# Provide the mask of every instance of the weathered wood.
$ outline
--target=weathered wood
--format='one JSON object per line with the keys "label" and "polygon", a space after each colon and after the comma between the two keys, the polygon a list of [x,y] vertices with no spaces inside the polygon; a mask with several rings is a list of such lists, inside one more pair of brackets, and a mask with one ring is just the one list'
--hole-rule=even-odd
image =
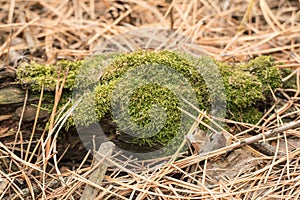
{"label": "weathered wood", "polygon": [[[34,121],[36,116],[37,108],[36,106],[28,105],[27,105],[24,110],[23,117],[23,121],[25,122],[29,122]],[[40,110],[38,118],[40,120],[46,118],[47,118],[51,115],[46,111],[44,110]],[[20,107],[16,109],[15,116],[16,119],[20,119],[21,116],[23,111],[23,107]]]}
{"label": "weathered wood", "polygon": [[8,80],[13,80],[16,76],[15,72],[11,70],[7,69],[6,70],[0,71],[0,83],[10,81]]}
{"label": "weathered wood", "polygon": [[19,88],[15,87],[8,87],[0,89],[0,106],[6,106],[12,104],[24,103],[25,93],[25,91]]}
{"label": "weathered wood", "polygon": [[[93,163],[93,167],[97,165],[99,165],[91,174],[89,180],[90,181],[98,185],[101,185],[109,163],[104,159],[107,158],[111,157],[115,144],[109,141],[107,142],[102,143],[98,151],[95,155],[95,162]],[[95,198],[99,192],[99,189],[95,188],[92,186],[87,184],[81,197],[81,200],[84,200],[95,199]],[[98,163],[101,162],[100,164]]]}

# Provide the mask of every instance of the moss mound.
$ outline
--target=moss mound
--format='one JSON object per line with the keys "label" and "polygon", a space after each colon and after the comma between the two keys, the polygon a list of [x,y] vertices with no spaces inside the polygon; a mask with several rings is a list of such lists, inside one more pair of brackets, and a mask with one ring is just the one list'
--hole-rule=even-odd
{"label": "moss mound", "polygon": [[44,65],[33,62],[24,64],[19,67],[17,71],[17,76],[21,83],[21,84],[26,85],[33,90],[41,90],[41,86],[44,85],[45,90],[54,91],[57,83],[58,77],[60,77],[60,83],[62,83],[65,72],[68,71],[66,82],[64,88],[72,91],[74,84],[79,69],[82,65],[84,61],[78,60],[80,61],[74,61],[70,62],[70,61],[63,60],[54,65]]}
{"label": "moss mound", "polygon": [[[210,111],[212,104],[227,101],[227,118],[252,123],[256,123],[263,114],[254,107],[255,103],[269,98],[269,88],[274,89],[281,86],[281,80],[280,73],[276,67],[272,58],[267,56],[262,56],[248,62],[233,66],[227,63],[221,63],[207,57],[196,58],[189,55],[165,50],[157,52],[140,50],[131,53],[117,54],[110,56],[97,56],[89,60],[72,62],[63,60],[56,65],[45,66],[34,63],[26,64],[18,69],[18,77],[22,83],[29,85],[34,89],[39,89],[43,83],[48,90],[54,90],[58,75],[57,69],[70,69],[67,78],[66,90],[71,91],[75,89],[84,97],[73,118],[77,125],[87,126],[100,120],[107,114],[112,115],[121,132],[129,132],[136,137],[135,142],[141,145],[147,144],[151,146],[158,143],[164,146],[173,138],[186,133],[194,121],[179,111],[179,107],[197,116],[196,112],[184,101],[187,100],[201,109]],[[214,65],[220,76],[212,69]],[[226,96],[221,94],[224,87]],[[95,112],[96,117],[89,114]],[[216,81],[219,77],[223,80]]]}

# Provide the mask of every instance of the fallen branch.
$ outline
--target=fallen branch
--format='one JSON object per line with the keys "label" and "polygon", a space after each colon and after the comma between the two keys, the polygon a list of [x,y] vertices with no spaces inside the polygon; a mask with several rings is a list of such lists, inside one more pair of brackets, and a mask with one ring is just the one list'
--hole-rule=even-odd
{"label": "fallen branch", "polygon": [[260,134],[240,141],[232,144],[226,147],[220,149],[205,153],[200,153],[199,155],[203,156],[207,156],[211,157],[211,155],[222,154],[233,150],[241,147],[247,145],[255,143],[264,138],[268,138],[277,133],[281,133],[285,131],[290,129],[299,127],[300,125],[300,120],[296,121],[285,124],[278,128],[271,130],[268,131],[263,134]]}
{"label": "fallen branch", "polygon": [[[271,130],[268,131],[263,134],[261,134],[254,136],[251,137],[243,140],[239,142],[239,145],[242,146],[249,144],[255,143],[256,142],[264,138],[268,138],[274,134],[279,133],[281,133],[285,131],[290,129],[299,127],[300,125],[300,120],[297,121],[293,122],[292,122],[285,124],[278,128]],[[237,147],[239,147],[238,145]]]}
{"label": "fallen branch", "polygon": [[[110,141],[103,143],[100,147],[98,151],[95,155],[95,161],[93,165],[94,168],[97,164],[98,166],[92,173],[89,179],[89,181],[90,181],[98,185],[101,185],[109,163],[105,160],[106,157],[110,158],[115,145],[111,142]],[[83,193],[81,197],[81,200],[90,199],[95,199],[99,191],[99,189],[94,187],[90,185],[86,185]],[[101,155],[105,157],[101,158]],[[97,162],[101,162],[100,164]]]}

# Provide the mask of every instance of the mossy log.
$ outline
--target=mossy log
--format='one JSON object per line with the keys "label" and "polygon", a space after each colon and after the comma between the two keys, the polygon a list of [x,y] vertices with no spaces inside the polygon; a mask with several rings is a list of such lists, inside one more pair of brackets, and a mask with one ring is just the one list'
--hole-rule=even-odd
{"label": "mossy log", "polygon": [[[164,83],[168,84],[169,88],[164,87],[156,83],[143,85],[132,92],[133,88],[145,79],[151,80],[152,76],[149,70],[158,69],[164,66],[175,71],[181,76],[188,81],[196,97],[196,103],[200,109],[209,111],[211,107],[211,98],[217,98],[221,101],[226,101],[227,112],[227,118],[250,123],[256,123],[264,114],[254,105],[270,98],[270,90],[281,86],[281,79],[280,72],[276,67],[272,57],[266,56],[258,57],[246,63],[223,63],[207,57],[196,58],[190,55],[163,50],[158,52],[141,50],[136,52],[110,55],[101,55],[82,61],[61,61],[54,65],[43,65],[32,62],[22,65],[17,72],[18,78],[22,84],[27,86],[34,90],[39,90],[43,84],[46,90],[54,91],[59,76],[61,81],[65,71],[68,71],[64,98],[70,98],[77,91],[76,95],[84,96],[81,106],[76,109],[76,113],[70,121],[78,125],[87,126],[100,120],[107,114],[112,115],[111,107],[113,102],[128,102],[128,111],[121,113],[119,118],[114,118],[121,132],[128,128],[128,124],[132,125],[131,132],[138,137],[135,141],[141,145],[147,144],[151,145],[158,143],[165,145],[177,134],[182,122],[180,107],[177,92],[187,98],[190,93],[184,89],[179,89],[171,86],[180,84],[171,78],[170,79],[158,70],[156,76],[162,77]],[[214,80],[217,76],[209,71],[213,65],[217,67],[220,74],[222,85],[225,89],[225,97],[218,93],[219,85],[208,86],[202,75],[206,73],[210,79]],[[162,122],[154,125],[160,127],[159,133],[147,138],[147,133],[153,128],[151,115],[152,111],[157,112],[155,116],[160,119],[155,122]],[[131,71],[135,73],[134,80],[130,76],[126,78]],[[158,113],[162,106],[166,115]],[[89,113],[96,113],[96,118]],[[180,130],[183,134],[188,130]],[[157,108],[152,105],[159,105]],[[129,87],[120,87],[124,85]]]}

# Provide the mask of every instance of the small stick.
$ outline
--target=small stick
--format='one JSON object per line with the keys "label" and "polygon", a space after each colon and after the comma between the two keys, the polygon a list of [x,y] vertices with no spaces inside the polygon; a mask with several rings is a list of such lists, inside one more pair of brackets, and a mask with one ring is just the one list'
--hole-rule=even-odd
{"label": "small stick", "polygon": [[268,138],[269,137],[274,134],[279,133],[281,133],[285,131],[290,129],[299,127],[300,125],[300,120],[292,122],[282,125],[282,126],[275,129],[271,130],[268,131],[263,134],[256,135],[241,141],[240,142],[241,145],[251,144],[258,141],[264,137]]}
{"label": "small stick", "polygon": [[[225,153],[231,150],[233,150],[249,144],[252,144],[262,139],[263,139],[263,137],[267,138],[274,134],[281,133],[285,131],[290,129],[299,127],[300,125],[300,120],[297,121],[288,123],[278,128],[265,132],[265,134],[260,134],[240,141],[232,144],[232,145],[210,152],[204,154],[200,154],[201,156],[206,155],[213,154],[219,151],[222,151],[222,153]],[[224,150],[226,151],[223,151]]]}
{"label": "small stick", "polygon": [[[95,162],[93,163],[93,167],[98,166],[92,173],[90,176],[89,181],[90,181],[98,185],[101,185],[109,163],[104,159],[106,158],[110,158],[112,154],[115,145],[111,142],[109,141],[102,144],[101,145],[98,151],[95,155]],[[89,199],[95,199],[100,190],[99,189],[87,184],[85,187],[84,191],[80,199],[82,200]],[[100,157],[102,156],[103,158]]]}

